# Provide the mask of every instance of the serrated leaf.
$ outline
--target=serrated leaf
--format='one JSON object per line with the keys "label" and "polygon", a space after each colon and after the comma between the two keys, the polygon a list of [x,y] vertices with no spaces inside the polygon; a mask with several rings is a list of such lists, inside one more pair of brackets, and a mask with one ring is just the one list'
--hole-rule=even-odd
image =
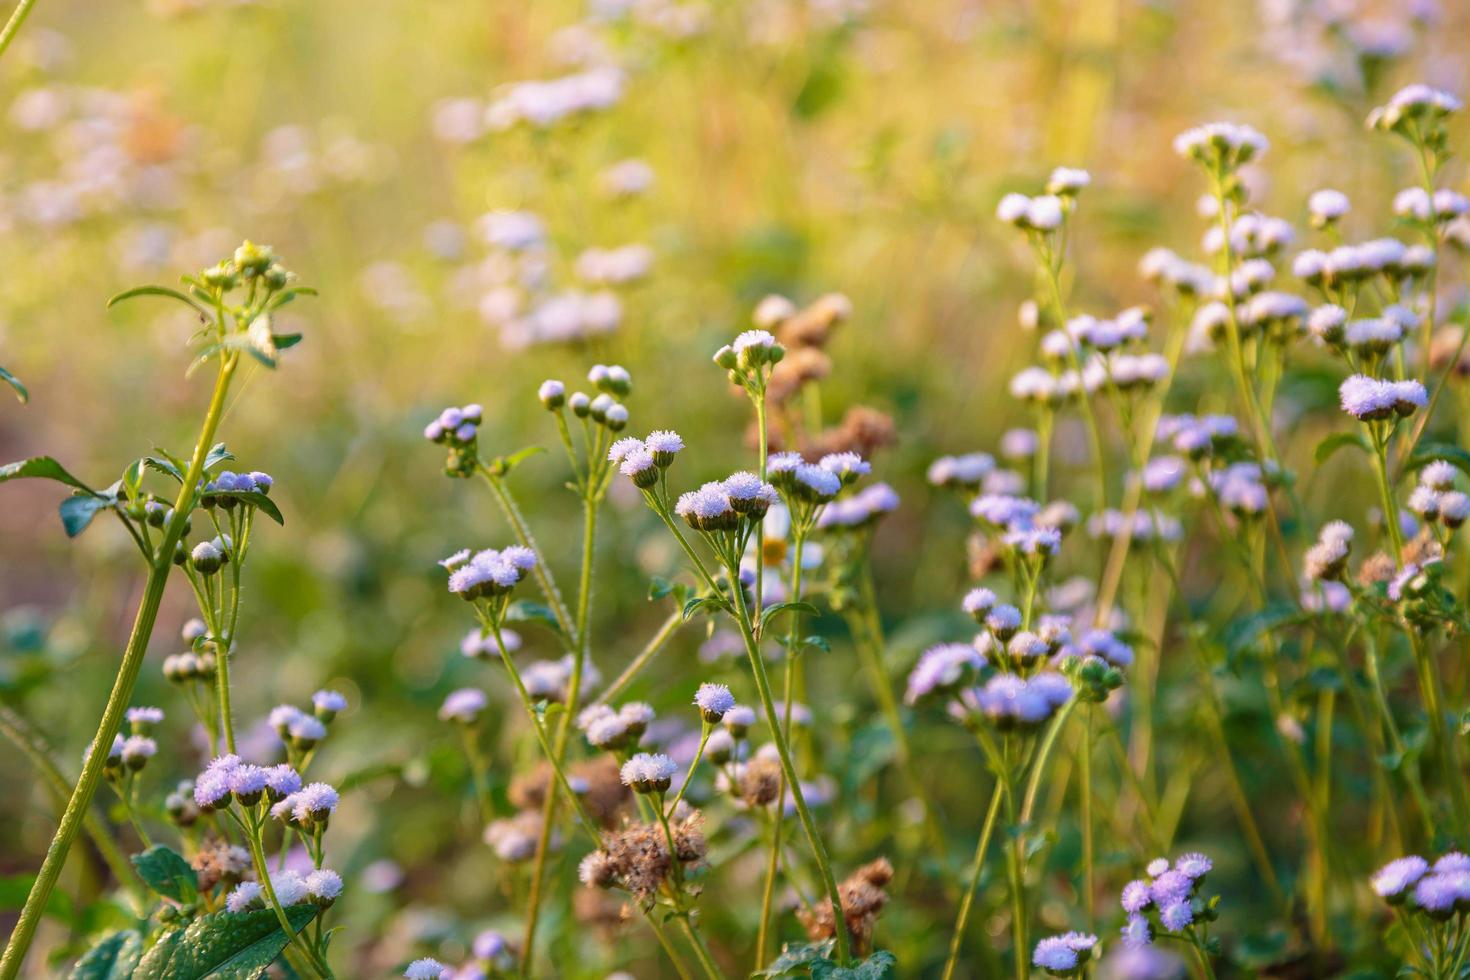
{"label": "serrated leaf", "polygon": [[141,853],[133,856],[131,860],[143,881],[157,893],[180,904],[191,902],[197,895],[197,872],[182,855],[163,845],[156,845]]}
{"label": "serrated leaf", "polygon": [[49,456],[38,456],[0,466],[0,483],[19,478],[31,478],[50,479],[89,493],[97,492],[66,470],[57,460]]}
{"label": "serrated leaf", "polygon": [[811,615],[819,615],[820,611],[810,603],[802,601],[788,601],[771,605],[762,611],[761,620],[761,628],[763,632],[772,619],[783,612],[801,613]]}
{"label": "serrated leaf", "polygon": [[169,476],[181,483],[183,482],[184,474],[177,464],[168,458],[150,456],[143,458],[142,462],[145,466],[158,472]]}
{"label": "serrated leaf", "polygon": [[28,390],[16,376],[2,366],[0,366],[0,380],[7,384],[13,389],[21,403],[27,403],[29,398]]}
{"label": "serrated leaf", "polygon": [[129,980],[142,955],[142,936],[136,931],[126,930],[110,933],[99,940],[74,966],[68,976],[68,980]]}
{"label": "serrated leaf", "polygon": [[[221,912],[199,918],[186,927],[165,933],[142,959],[131,980],[257,980],[280,954],[289,941],[271,909],[240,914]],[[286,918],[298,933],[318,913],[315,905],[297,905],[285,910]]]}
{"label": "serrated leaf", "polygon": [[1372,451],[1367,442],[1361,434],[1356,432],[1340,432],[1328,436],[1319,442],[1314,452],[1315,462],[1319,465],[1323,464],[1338,451],[1348,446],[1356,447],[1365,454],[1371,455]]}
{"label": "serrated leaf", "polygon": [[174,299],[187,305],[202,316],[207,317],[209,312],[196,300],[183,292],[169,287],[154,285],[147,285],[126,290],[113,296],[107,304],[108,309],[126,300],[142,296],[157,296]]}
{"label": "serrated leaf", "polygon": [[90,524],[98,513],[112,506],[113,500],[94,495],[79,494],[66,498],[59,506],[59,514],[66,536],[73,538],[79,536]]}

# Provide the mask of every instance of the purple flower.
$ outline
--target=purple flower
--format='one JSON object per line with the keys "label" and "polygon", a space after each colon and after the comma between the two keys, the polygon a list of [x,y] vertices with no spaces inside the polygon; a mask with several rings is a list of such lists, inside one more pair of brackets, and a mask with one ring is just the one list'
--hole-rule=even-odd
{"label": "purple flower", "polygon": [[1410,855],[1390,862],[1378,870],[1371,878],[1371,886],[1379,896],[1391,902],[1402,899],[1406,890],[1412,886],[1429,871],[1428,862],[1416,855]]}
{"label": "purple flower", "polygon": [[711,724],[717,723],[736,703],[734,696],[726,685],[711,683],[702,683],[698,689],[693,702],[700,710],[705,721]]}
{"label": "purple flower", "polygon": [[1162,907],[1159,914],[1160,921],[1164,928],[1172,932],[1179,932],[1191,925],[1193,921],[1192,907],[1188,901],[1180,901]]}
{"label": "purple flower", "polygon": [[1125,885],[1121,894],[1121,903],[1123,910],[1131,915],[1137,915],[1147,909],[1152,903],[1152,895],[1148,882],[1141,880],[1134,880]]}

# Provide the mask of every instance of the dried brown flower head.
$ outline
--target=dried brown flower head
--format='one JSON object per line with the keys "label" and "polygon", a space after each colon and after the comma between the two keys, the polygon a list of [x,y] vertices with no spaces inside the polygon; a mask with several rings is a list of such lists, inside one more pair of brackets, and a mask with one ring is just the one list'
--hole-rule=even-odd
{"label": "dried brown flower head", "polygon": [[201,892],[207,892],[219,884],[224,884],[227,888],[253,876],[251,859],[248,851],[243,847],[230,845],[221,839],[211,836],[203,843],[191,862],[198,875],[198,887]]}
{"label": "dried brown flower head", "polygon": [[[855,955],[866,955],[871,950],[872,937],[877,918],[888,901],[888,895],[884,889],[893,878],[894,870],[887,858],[880,858],[857,870],[838,886],[845,921]],[[835,923],[830,899],[824,899],[811,907],[798,909],[797,914],[812,941],[818,941],[835,936]]]}

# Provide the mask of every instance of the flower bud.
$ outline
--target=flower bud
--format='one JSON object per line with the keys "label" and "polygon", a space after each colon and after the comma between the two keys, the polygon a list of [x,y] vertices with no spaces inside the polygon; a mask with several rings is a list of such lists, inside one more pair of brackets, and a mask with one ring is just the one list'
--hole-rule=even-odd
{"label": "flower bud", "polygon": [[591,410],[591,398],[583,392],[575,392],[568,399],[567,403],[575,416],[579,418],[587,418]]}

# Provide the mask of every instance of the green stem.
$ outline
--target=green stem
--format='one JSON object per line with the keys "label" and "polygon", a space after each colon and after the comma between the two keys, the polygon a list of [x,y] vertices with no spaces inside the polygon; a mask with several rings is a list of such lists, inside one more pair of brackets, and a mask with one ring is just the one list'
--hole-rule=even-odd
{"label": "green stem", "polygon": [[686,964],[658,922],[652,910],[645,910],[645,918],[658,940],[665,953],[672,963],[681,980],[693,980]]}
{"label": "green stem", "polygon": [[1095,930],[1095,889],[1091,767],[1093,716],[1093,707],[1089,704],[1083,708],[1084,722],[1084,737],[1079,758],[1079,768],[1084,876],[1084,908],[1085,922],[1084,931],[1092,934]]}
{"label": "green stem", "polygon": [[836,956],[840,967],[850,964],[849,940],[842,916],[842,903],[825,844],[805,800],[792,759],[788,741],[783,732],[780,718],[776,710],[763,657],[757,646],[753,629],[741,589],[734,590],[734,604],[748,658],[750,662],[760,700],[777,749],[785,779],[791,790],[794,803],[838,924],[834,927]]}
{"label": "green stem", "polygon": [[640,652],[608,687],[599,695],[594,703],[599,704],[608,704],[617,698],[627,689],[646,666],[663,648],[683,623],[682,610],[676,609],[664,622]]}
{"label": "green stem", "polygon": [[958,962],[964,934],[973,905],[976,891],[983,872],[985,858],[1005,791],[1003,781],[998,779],[994,788],[990,805],[977,844],[966,888],[961,899],[951,939],[948,955],[941,980],[951,980]]}
{"label": "green stem", "polygon": [[34,6],[36,0],[20,0],[11,16],[4,27],[0,32],[0,54],[1,56],[10,45]]}
{"label": "green stem", "polygon": [[[564,762],[571,728],[578,710],[582,679],[590,643],[590,608],[598,510],[598,498],[589,488],[583,501],[584,519],[582,565],[580,574],[575,639],[576,644],[565,712],[558,726],[554,748],[547,752],[551,763],[560,772]],[[550,846],[550,837],[558,802],[558,784],[554,781],[547,789],[532,879],[522,953],[522,970],[528,972],[533,961],[534,939],[538,924],[541,898]],[[596,466],[589,460],[589,483]],[[555,590],[548,577],[543,588]]]}
{"label": "green stem", "polygon": [[[764,966],[776,878],[778,869],[784,819],[786,785],[784,773],[779,783],[773,814],[771,849],[762,893],[761,916],[757,939],[757,970]],[[790,617],[791,622],[783,671],[783,703],[782,736],[789,741],[794,697],[794,682],[800,614],[792,610]],[[801,598],[802,574],[802,560],[805,537],[804,529],[796,527],[797,516],[792,514],[794,543],[791,578],[792,588],[791,600],[799,602]],[[765,418],[762,410],[760,418]]]}
{"label": "green stem", "polygon": [[[479,469],[495,496],[519,543],[535,552],[539,558],[544,558],[531,533],[530,528],[503,479],[495,475],[482,463]],[[550,570],[544,560],[538,560],[532,572],[562,632],[569,642],[575,642],[571,617]]]}
{"label": "green stem", "polygon": [[317,953],[308,946],[306,942],[292,926],[275,892],[268,868],[268,862],[259,839],[259,827],[252,817],[248,823],[241,821],[245,839],[257,872],[257,879],[284,933],[288,938],[288,944],[299,952],[322,978],[332,978],[332,972]]}
{"label": "green stem", "polygon": [[182,534],[203,470],[204,462],[222,415],[226,397],[239,354],[224,359],[190,464],[176,499],[173,519],[166,525],[163,539],[150,567],[143,596],[119,669],[83,769],[0,961],[0,980],[14,980],[18,975],[46,905],[98,787],[107,757],[106,747],[120,726],[142,666],[143,658],[156,621],[172,562],[173,551]]}

